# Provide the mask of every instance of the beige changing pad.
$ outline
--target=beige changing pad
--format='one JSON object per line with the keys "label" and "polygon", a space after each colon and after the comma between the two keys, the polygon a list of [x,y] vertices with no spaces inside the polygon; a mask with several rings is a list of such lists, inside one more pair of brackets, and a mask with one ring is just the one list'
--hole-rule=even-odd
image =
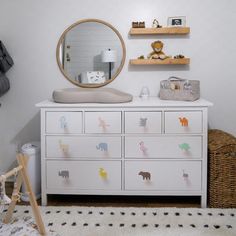
{"label": "beige changing pad", "polygon": [[97,89],[89,88],[66,88],[64,89],[56,90],[54,91],[52,96],[54,101],[58,103],[123,103],[132,101],[133,97],[132,95],[128,94],[112,88],[95,88]]}

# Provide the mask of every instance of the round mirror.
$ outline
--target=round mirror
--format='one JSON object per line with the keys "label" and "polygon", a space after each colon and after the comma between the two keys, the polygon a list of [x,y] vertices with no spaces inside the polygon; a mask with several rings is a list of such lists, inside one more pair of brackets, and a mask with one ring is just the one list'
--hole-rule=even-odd
{"label": "round mirror", "polygon": [[113,81],[119,74],[124,64],[126,52],[124,42],[119,32],[112,26],[110,24],[100,20],[94,19],[85,19],[87,20],[82,20],[75,23],[66,29],[60,38],[57,47],[57,60],[60,70],[67,79],[74,84],[83,87],[101,87]]}

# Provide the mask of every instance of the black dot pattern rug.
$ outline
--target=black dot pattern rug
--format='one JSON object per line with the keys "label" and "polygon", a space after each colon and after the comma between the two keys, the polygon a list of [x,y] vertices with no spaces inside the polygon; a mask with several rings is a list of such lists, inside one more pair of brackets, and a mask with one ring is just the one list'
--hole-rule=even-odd
{"label": "black dot pattern rug", "polygon": [[[150,236],[154,235],[169,236],[221,236],[236,236],[236,209],[209,209],[187,208],[137,208],[85,207],[41,207],[42,216],[48,232],[57,236],[74,236],[78,235],[87,236],[129,236],[133,235],[138,236]],[[32,217],[32,212],[30,207],[22,206],[17,206],[17,207],[14,213],[14,219],[21,219],[27,217]],[[1,234],[1,233],[6,225],[0,224],[0,236],[8,236],[5,234]],[[17,234],[8,234],[11,235],[19,235]]]}

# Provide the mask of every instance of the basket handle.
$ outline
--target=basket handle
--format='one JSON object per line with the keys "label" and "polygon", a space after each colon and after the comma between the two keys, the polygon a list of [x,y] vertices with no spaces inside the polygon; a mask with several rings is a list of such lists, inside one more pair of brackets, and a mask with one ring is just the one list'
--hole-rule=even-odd
{"label": "basket handle", "polygon": [[168,78],[168,81],[187,81],[187,80],[179,77],[173,76],[172,76]]}

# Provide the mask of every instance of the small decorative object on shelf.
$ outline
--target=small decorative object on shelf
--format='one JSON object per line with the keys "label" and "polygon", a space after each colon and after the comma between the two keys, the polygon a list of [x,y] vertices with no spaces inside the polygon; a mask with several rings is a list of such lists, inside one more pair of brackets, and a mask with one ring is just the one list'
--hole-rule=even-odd
{"label": "small decorative object on shelf", "polygon": [[164,45],[161,41],[157,40],[159,41],[154,41],[151,45],[151,46],[153,49],[153,51],[146,57],[149,59],[157,59],[164,60],[168,58],[170,58],[170,56],[165,55],[165,54],[162,50]]}
{"label": "small decorative object on shelf", "polygon": [[132,22],[132,28],[139,28],[139,22]]}
{"label": "small decorative object on shelf", "polygon": [[158,19],[154,19],[152,24],[152,28],[162,28],[162,27],[157,20]]}
{"label": "small decorative object on shelf", "polygon": [[168,21],[167,23],[168,27],[185,27],[186,25],[186,16],[178,16],[174,17],[168,17]]}
{"label": "small decorative object on shelf", "polygon": [[139,59],[145,59],[144,55],[142,55],[137,58]]}
{"label": "small decorative object on shelf", "polygon": [[145,28],[145,22],[144,21],[142,22],[132,22],[132,28]]}
{"label": "small decorative object on shelf", "polygon": [[143,21],[144,22],[139,22],[139,28],[145,28],[145,22]]}
{"label": "small decorative object on shelf", "polygon": [[181,59],[185,58],[185,56],[181,54],[177,54],[179,55],[174,56],[174,59]]}

